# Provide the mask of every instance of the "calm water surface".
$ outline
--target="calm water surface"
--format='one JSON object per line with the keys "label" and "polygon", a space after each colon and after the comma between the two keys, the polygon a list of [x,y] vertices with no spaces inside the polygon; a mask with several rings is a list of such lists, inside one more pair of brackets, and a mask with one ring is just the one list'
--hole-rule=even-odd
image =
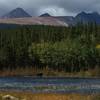
{"label": "calm water surface", "polygon": [[36,93],[46,92],[51,93],[87,93],[85,94],[92,93],[100,93],[100,78],[47,78],[31,77],[0,77],[0,91],[24,91],[28,92],[28,91]]}

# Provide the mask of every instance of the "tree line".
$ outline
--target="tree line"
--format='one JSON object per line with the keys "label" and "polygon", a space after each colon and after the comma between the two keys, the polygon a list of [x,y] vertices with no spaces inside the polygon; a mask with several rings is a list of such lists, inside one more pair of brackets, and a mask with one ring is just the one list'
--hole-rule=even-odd
{"label": "tree line", "polygon": [[0,68],[1,70],[4,68],[14,69],[18,67],[35,67],[38,69],[46,68],[48,67],[50,69],[69,72],[77,72],[81,70],[84,70],[93,69],[98,66],[99,68],[100,66],[100,47],[99,49],[100,41],[100,26],[95,23],[89,23],[84,25],[81,23],[80,23],[75,26],[65,27],[60,27],[40,25],[32,25],[18,26],[11,29],[0,29]]}

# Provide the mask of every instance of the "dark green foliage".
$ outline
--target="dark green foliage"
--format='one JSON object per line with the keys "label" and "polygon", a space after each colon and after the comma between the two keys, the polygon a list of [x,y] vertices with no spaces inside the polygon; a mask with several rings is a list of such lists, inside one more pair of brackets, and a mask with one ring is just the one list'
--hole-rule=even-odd
{"label": "dark green foliage", "polygon": [[96,48],[96,46],[100,44],[100,36],[99,31],[100,33],[100,27],[98,26],[94,23],[90,23],[86,25],[80,24],[76,25],[78,26],[66,27],[61,27],[47,26],[41,25],[27,26],[17,26],[16,28],[10,29],[0,30],[0,69],[4,68],[9,68],[13,69],[17,67],[26,67],[35,66],[38,68],[46,68],[47,66],[52,69],[56,70],[60,70],[71,72],[77,72],[81,70],[86,70],[94,68],[97,66],[100,66],[100,48]]}

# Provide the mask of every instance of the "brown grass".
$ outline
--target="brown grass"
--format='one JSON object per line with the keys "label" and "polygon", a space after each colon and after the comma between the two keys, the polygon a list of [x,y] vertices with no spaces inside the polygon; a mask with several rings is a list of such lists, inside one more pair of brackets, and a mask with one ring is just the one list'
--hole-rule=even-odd
{"label": "brown grass", "polygon": [[20,99],[18,100],[100,100],[100,95],[87,95],[73,94],[39,94],[25,93],[21,93],[15,92],[17,93],[13,92],[15,93],[9,92],[10,93],[6,92],[0,92],[0,97],[5,96],[3,95],[8,95],[8,94],[12,96],[14,96],[18,98]]}
{"label": "brown grass", "polygon": [[64,23],[64,22],[52,17],[30,17],[26,18],[10,18],[0,19],[0,23],[10,24],[14,24],[27,25],[47,25],[60,26],[68,26],[68,25]]}
{"label": "brown grass", "polygon": [[0,72],[0,76],[35,76],[40,73],[43,73],[43,76],[50,77],[50,76],[54,77],[52,76],[57,77],[100,77],[100,69],[97,68],[85,71],[75,72],[70,73],[62,71],[52,70],[44,68],[45,69],[37,69],[37,67],[30,67],[22,68],[18,67],[15,69],[4,69],[1,71]]}

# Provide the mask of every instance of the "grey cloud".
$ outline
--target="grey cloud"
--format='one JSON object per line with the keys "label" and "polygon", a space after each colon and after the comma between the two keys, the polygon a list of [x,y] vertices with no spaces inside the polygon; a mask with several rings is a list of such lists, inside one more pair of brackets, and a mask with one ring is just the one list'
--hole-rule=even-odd
{"label": "grey cloud", "polygon": [[6,13],[15,8],[20,7],[24,8],[24,9],[32,15],[34,16],[35,15],[39,15],[43,13],[47,12],[53,15],[75,15],[80,12],[83,11],[89,12],[94,11],[98,11],[100,14],[99,8],[100,10],[100,0],[0,0],[0,15],[2,15]]}

